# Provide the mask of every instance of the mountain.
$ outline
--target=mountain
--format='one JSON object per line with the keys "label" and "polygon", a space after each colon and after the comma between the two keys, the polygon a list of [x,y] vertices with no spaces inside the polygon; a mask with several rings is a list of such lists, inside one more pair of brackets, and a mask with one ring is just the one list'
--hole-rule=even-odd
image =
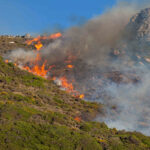
{"label": "mountain", "polygon": [[150,47],[150,8],[148,8],[141,10],[141,11],[133,16],[130,20],[126,27],[125,34],[125,38],[126,44],[125,42],[126,47],[126,51],[131,55],[131,54],[134,55],[136,54],[141,56],[142,57],[146,57],[150,55],[149,49]]}
{"label": "mountain", "polygon": [[139,41],[150,42],[150,8],[147,8],[143,10],[138,13],[131,18],[129,24],[128,23],[128,28],[131,32],[132,38],[132,40],[136,40],[135,39]]}
{"label": "mountain", "polygon": [[[20,69],[12,63],[5,63],[0,56],[0,150],[18,150],[22,149],[25,150],[150,150],[150,138],[140,133],[136,132],[117,131],[114,127],[113,129],[108,128],[106,124],[102,122],[97,122],[93,121],[97,115],[101,116],[105,116],[104,106],[99,103],[85,101],[79,98],[74,97],[63,91],[51,81],[34,75],[26,71]],[[25,37],[18,37],[0,36],[0,42],[1,56],[8,51],[19,48],[31,49],[34,47],[25,45]]]}

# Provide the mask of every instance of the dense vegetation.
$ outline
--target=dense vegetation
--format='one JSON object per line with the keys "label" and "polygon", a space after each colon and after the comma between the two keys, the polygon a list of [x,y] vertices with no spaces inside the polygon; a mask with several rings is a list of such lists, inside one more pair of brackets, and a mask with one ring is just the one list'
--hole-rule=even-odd
{"label": "dense vegetation", "polygon": [[109,129],[105,123],[92,122],[92,119],[98,114],[102,113],[102,105],[100,104],[87,102],[77,98],[72,97],[65,92],[60,90],[53,82],[31,74],[16,67],[11,63],[5,64],[0,56],[0,149],[3,150],[146,150],[150,149],[150,137],[145,136],[140,133],[134,132],[117,131],[116,129]]}

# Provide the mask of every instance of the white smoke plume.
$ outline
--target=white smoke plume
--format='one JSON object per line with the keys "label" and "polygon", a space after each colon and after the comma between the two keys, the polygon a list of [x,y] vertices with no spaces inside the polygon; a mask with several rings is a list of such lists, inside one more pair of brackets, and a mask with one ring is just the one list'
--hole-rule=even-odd
{"label": "white smoke plume", "polygon": [[5,59],[11,60],[13,62],[19,62],[23,64],[24,64],[31,61],[32,59],[33,61],[36,57],[36,53],[32,51],[28,51],[21,48],[15,50],[13,50],[5,55],[4,58]]}
{"label": "white smoke plume", "polygon": [[104,121],[109,127],[116,128],[122,130],[124,129],[130,131],[138,131],[143,133],[147,135],[150,135],[150,101],[149,99],[150,95],[149,91],[150,87],[150,82],[149,77],[150,79],[150,74],[149,70],[144,68],[144,69],[139,67],[136,71],[136,75],[139,75],[140,79],[140,81],[139,82],[135,84],[131,83],[127,84],[117,84],[113,82],[110,83],[106,86],[105,90],[109,96],[109,99],[100,99],[101,102],[105,105],[107,113],[106,117],[104,118],[97,117],[96,120],[100,121]]}

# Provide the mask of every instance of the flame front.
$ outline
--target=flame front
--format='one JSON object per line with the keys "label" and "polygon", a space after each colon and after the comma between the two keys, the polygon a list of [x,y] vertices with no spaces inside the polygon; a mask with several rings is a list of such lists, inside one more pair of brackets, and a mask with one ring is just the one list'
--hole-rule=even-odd
{"label": "flame front", "polygon": [[42,66],[36,65],[32,67],[34,68],[31,68],[28,66],[23,67],[24,70],[28,70],[27,71],[39,76],[46,77],[48,70],[46,70],[45,65],[45,64],[44,62]]}
{"label": "flame front", "polygon": [[81,118],[79,117],[75,117],[74,120],[80,123],[81,122]]}
{"label": "flame front", "polygon": [[41,77],[46,77],[47,73],[48,73],[49,69],[46,69],[46,61],[41,65],[39,65],[39,62],[41,62],[41,57],[39,51],[43,48],[43,44],[42,44],[41,40],[51,39],[55,39],[60,37],[63,35],[60,33],[55,33],[57,34],[53,34],[49,36],[39,36],[31,40],[27,41],[26,40],[27,45],[31,45],[33,42],[37,42],[34,45],[35,49],[36,47],[36,52],[37,52],[35,60],[32,62],[29,63],[32,65],[29,65],[34,67],[29,67],[28,65],[24,66],[23,69],[36,75],[43,76]]}
{"label": "flame front", "polygon": [[72,65],[66,65],[68,66],[66,67],[71,69],[75,67]]}
{"label": "flame front", "polygon": [[[29,45],[34,44],[34,46],[36,49],[35,54],[36,52],[36,58],[21,68],[22,69],[34,74],[42,77],[47,78],[47,74],[49,73],[52,68],[56,67],[55,65],[49,66],[47,65],[47,61],[42,59],[40,54],[40,50],[43,48],[43,44],[41,40],[54,39],[60,38],[63,35],[60,33],[56,33],[49,36],[39,36],[31,40],[26,41],[26,44]],[[68,81],[67,77],[63,76],[58,78],[61,83],[61,87],[67,91],[67,92],[71,94],[75,97],[83,99],[84,98],[84,94],[81,94],[75,90],[73,84]],[[67,68],[72,69],[74,68],[74,65],[71,64],[73,60],[76,60],[76,57],[70,54],[68,54],[68,56],[64,63],[65,63]],[[56,77],[52,77],[51,79],[55,81],[56,79]],[[10,60],[5,60],[6,63],[10,62],[8,61]],[[16,67],[19,64],[15,63],[14,63]]]}
{"label": "flame front", "polygon": [[[73,85],[71,82],[70,84],[66,77],[62,77],[58,79],[61,81],[61,85],[66,91],[74,96],[74,97],[82,99],[84,98],[84,94],[79,95],[81,94],[75,90]],[[54,80],[56,79],[55,77]]]}
{"label": "flame front", "polygon": [[10,61],[6,59],[5,62],[6,63],[8,63]]}
{"label": "flame front", "polygon": [[80,97],[78,98],[83,99],[85,97],[84,94],[82,94],[78,96]]}
{"label": "flame front", "polygon": [[69,83],[66,77],[62,77],[58,80],[60,80],[62,84],[62,87],[66,89],[67,91],[71,93],[72,91],[73,93],[74,89],[72,83]]}
{"label": "flame front", "polygon": [[26,41],[27,45],[30,45],[34,42],[38,42],[39,41],[48,39],[48,40],[52,39],[56,39],[62,37],[62,34],[60,33],[57,33],[53,34],[49,36],[39,36],[31,40]]}
{"label": "flame front", "polygon": [[35,43],[35,47],[38,52],[43,46],[43,45],[39,40],[36,45]]}

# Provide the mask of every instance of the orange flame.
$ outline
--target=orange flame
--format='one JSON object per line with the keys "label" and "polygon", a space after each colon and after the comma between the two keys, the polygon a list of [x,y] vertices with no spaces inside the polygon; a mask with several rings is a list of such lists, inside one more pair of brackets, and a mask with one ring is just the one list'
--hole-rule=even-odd
{"label": "orange flame", "polygon": [[45,69],[45,64],[44,62],[42,66],[35,65],[33,68],[29,69],[31,68],[27,66],[23,67],[24,70],[28,70],[27,71],[39,76],[46,77],[48,70]]}
{"label": "orange flame", "polygon": [[5,60],[5,63],[8,63],[9,61],[10,60]]}
{"label": "orange flame", "polygon": [[[71,93],[74,97],[82,99],[84,98],[84,94],[79,95],[81,94],[75,90],[74,89],[73,84],[68,82],[67,78],[66,77],[62,77],[58,79],[61,81],[61,85],[64,89],[65,87],[65,90],[69,93]],[[56,77],[53,77],[53,80],[56,80]]]}
{"label": "orange flame", "polygon": [[60,80],[62,84],[63,89],[64,88],[69,92],[73,92],[73,87],[72,83],[68,83],[67,79],[65,78],[67,77],[61,77]]}
{"label": "orange flame", "polygon": [[56,39],[62,37],[62,34],[60,33],[57,33],[53,34],[49,36],[39,36],[31,40],[26,41],[27,45],[31,45],[33,42],[37,42],[41,40],[52,39]]}
{"label": "orange flame", "polygon": [[30,45],[34,42],[36,42],[40,40],[41,38],[41,36],[39,36],[31,40],[26,41],[27,45]]}
{"label": "orange flame", "polygon": [[35,47],[38,52],[43,46],[43,45],[39,40],[36,45],[35,43]]}
{"label": "orange flame", "polygon": [[72,65],[66,65],[68,66],[66,67],[71,69],[75,67]]}
{"label": "orange flame", "polygon": [[78,96],[80,97],[78,98],[83,99],[84,98],[84,94],[82,94]]}
{"label": "orange flame", "polygon": [[74,120],[80,123],[81,122],[81,118],[79,117],[75,117]]}
{"label": "orange flame", "polygon": [[48,37],[48,39],[56,39],[62,36],[62,34],[60,33],[55,33],[57,34],[53,34]]}

